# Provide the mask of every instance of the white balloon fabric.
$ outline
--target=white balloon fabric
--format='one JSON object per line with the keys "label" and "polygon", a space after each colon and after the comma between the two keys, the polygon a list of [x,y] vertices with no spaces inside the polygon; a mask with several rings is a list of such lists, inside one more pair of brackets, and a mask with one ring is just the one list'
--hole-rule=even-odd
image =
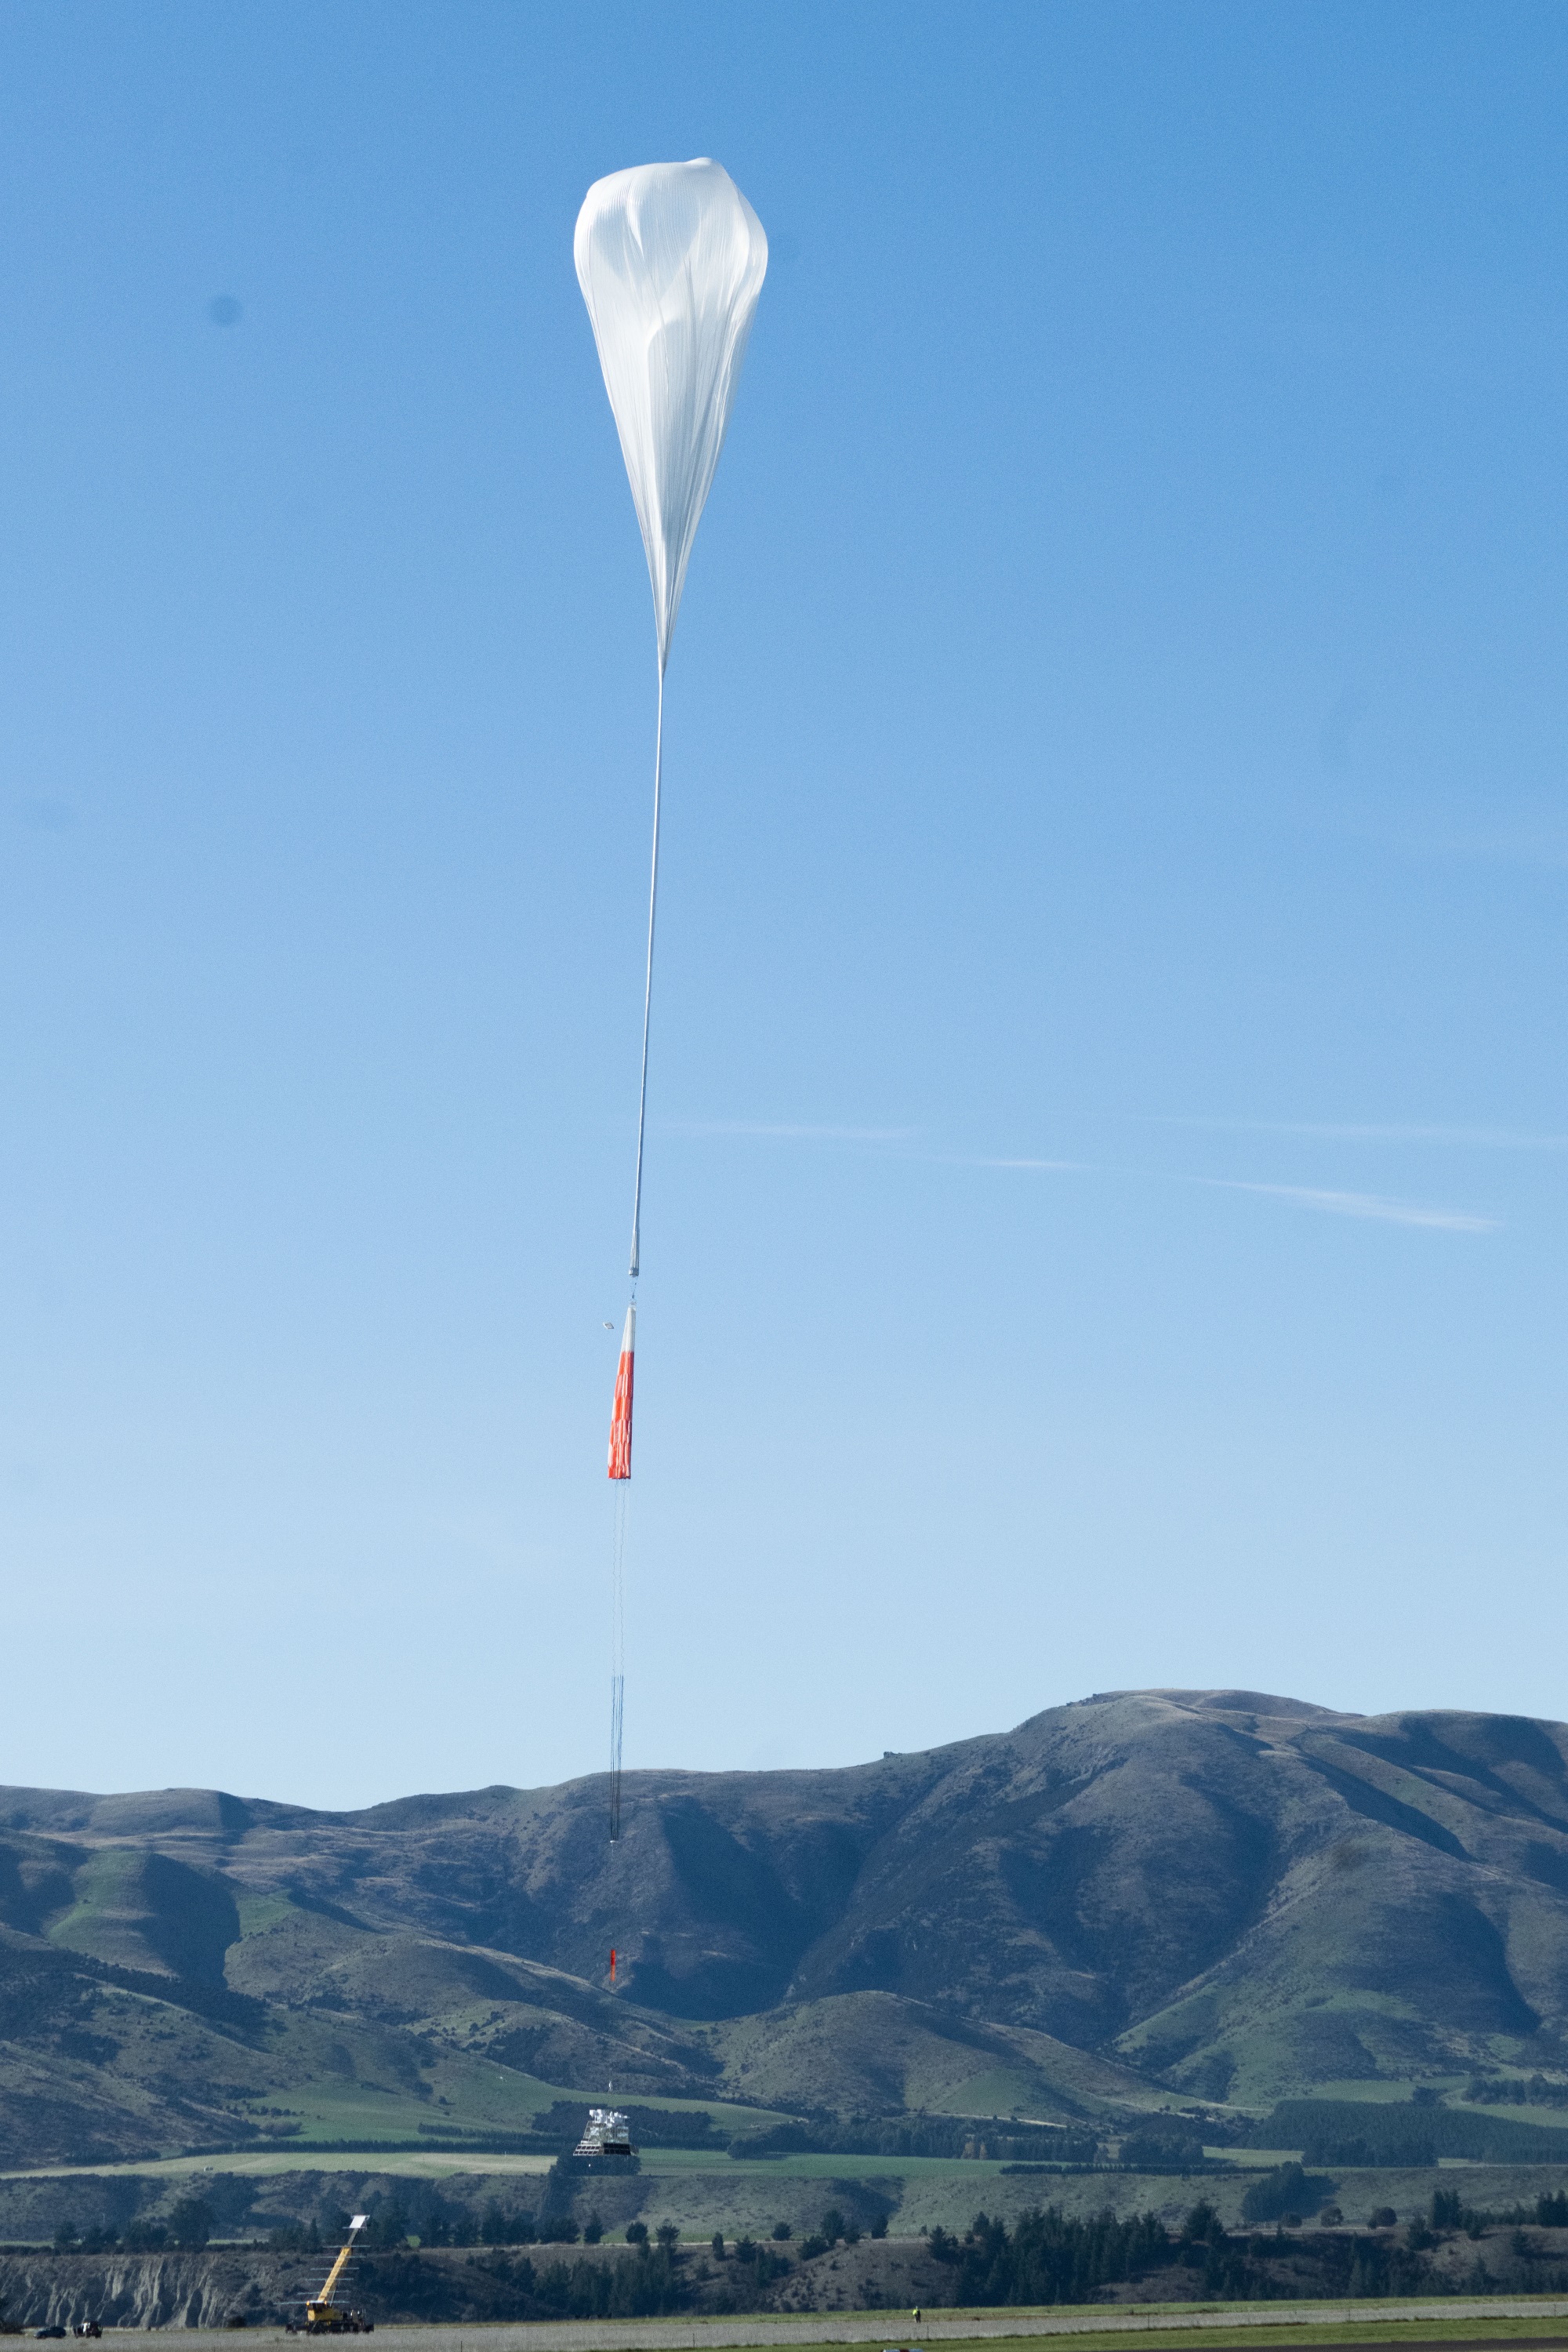
{"label": "white balloon fabric", "polygon": [[654,596],[660,675],[664,674],[695,533],[718,463],[767,261],[767,238],[754,212],[721,165],[706,158],[684,163],[650,164],[614,173],[591,186],[575,224],[574,257],[642,530]]}

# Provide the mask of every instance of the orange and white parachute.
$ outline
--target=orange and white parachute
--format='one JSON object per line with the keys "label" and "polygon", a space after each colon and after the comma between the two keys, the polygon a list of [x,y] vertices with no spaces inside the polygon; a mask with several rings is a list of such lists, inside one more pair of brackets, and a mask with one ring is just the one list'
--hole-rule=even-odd
{"label": "orange and white parachute", "polygon": [[635,1360],[636,1305],[628,1307],[622,1341],[615,1391],[609,1441],[607,1476],[612,1480],[630,1480]]}

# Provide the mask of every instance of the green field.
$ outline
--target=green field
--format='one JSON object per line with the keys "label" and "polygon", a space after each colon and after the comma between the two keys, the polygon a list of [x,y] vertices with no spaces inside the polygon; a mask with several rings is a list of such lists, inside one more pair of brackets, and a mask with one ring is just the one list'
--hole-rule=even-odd
{"label": "green field", "polygon": [[[557,2101],[580,2102],[584,2109],[608,2096],[603,2088],[577,2089],[546,2082],[479,2055],[437,2048],[425,2067],[420,2087],[409,2089],[357,2079],[336,2083],[317,2078],[279,2097],[298,2130],[289,2135],[289,2145],[301,2151],[321,2142],[354,2142],[367,2150],[386,2140],[430,2137],[432,2126],[482,2140],[484,2134],[524,2132]],[[777,2113],[746,2105],[638,2095],[637,2105],[670,2113],[707,2114],[721,2136],[777,2124]]]}
{"label": "green field", "polygon": [[[775,2158],[716,2158],[710,2150],[646,2149],[641,2156],[642,2174],[713,2172],[727,2179],[872,2178],[894,2177],[911,2179],[956,2177],[982,2186],[1002,2174],[1001,2161],[969,2158],[932,2158],[824,2154],[796,2154]],[[1051,2188],[1049,2176],[1023,2176],[1034,2181],[1037,2191]]]}
{"label": "green field", "polygon": [[[64,2179],[78,2178],[142,2177],[174,2180],[216,2173],[247,2178],[279,2178],[301,2172],[298,2142],[280,2147],[252,2148],[224,2156],[184,2156],[142,2161],[0,2172],[0,2180]],[[478,2160],[471,2152],[416,2149],[384,2151],[371,2147],[349,2151],[327,2150],[311,2153],[309,2168],[311,2173],[374,2173],[434,2180],[474,2173]],[[497,2154],[482,2158],[483,2176],[502,2178],[545,2173],[552,2160],[545,2156]]]}

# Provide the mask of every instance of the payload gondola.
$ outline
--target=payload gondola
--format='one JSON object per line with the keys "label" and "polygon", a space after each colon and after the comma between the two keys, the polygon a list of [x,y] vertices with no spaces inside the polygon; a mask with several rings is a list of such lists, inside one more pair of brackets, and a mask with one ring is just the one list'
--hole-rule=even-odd
{"label": "payload gondola", "polygon": [[587,2125],[574,2152],[574,2157],[581,2158],[599,2157],[628,2157],[638,2152],[630,2137],[628,2119],[623,2112],[608,2108],[590,2108]]}

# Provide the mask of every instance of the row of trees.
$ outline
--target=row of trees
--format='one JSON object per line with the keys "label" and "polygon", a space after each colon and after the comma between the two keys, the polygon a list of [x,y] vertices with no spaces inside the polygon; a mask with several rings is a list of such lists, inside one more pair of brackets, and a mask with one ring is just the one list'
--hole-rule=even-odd
{"label": "row of trees", "polygon": [[730,2155],[741,2159],[804,2153],[902,2157],[982,2157],[1090,2165],[1103,2151],[1093,2132],[1002,2119],[981,2123],[973,2118],[925,2115],[886,2116],[859,2114],[846,2117],[822,2113],[807,2120],[789,2119],[734,2137],[728,2142]]}
{"label": "row of trees", "polygon": [[1172,2241],[1163,2223],[1152,2213],[1121,2220],[1109,2210],[1086,2220],[1068,2219],[1058,2207],[1025,2211],[1010,2231],[1005,2222],[980,2212],[962,2242],[941,2228],[931,2231],[928,2246],[932,2257],[956,2270],[952,2301],[965,2305],[1045,2305],[1090,2302],[1100,2286],[1139,2277],[1169,2259]]}
{"label": "row of trees", "polygon": [[[376,2252],[421,2248],[600,2244],[606,2226],[595,2211],[582,2225],[567,2211],[510,2210],[493,2198],[477,2213],[431,2189],[409,2199],[395,2194],[378,2202],[358,2242],[363,2251]],[[55,2235],[56,2250],[89,2252],[197,2251],[210,2243],[217,2227],[213,2207],[202,2196],[189,2196],[177,2200],[165,2218],[138,2218],[119,2228],[104,2223],[82,2231],[63,2223]],[[275,2225],[264,2240],[270,2252],[324,2254],[342,2242],[349,2227],[349,2215],[329,2211],[324,2217],[287,2221]],[[808,2257],[839,2242],[855,2244],[862,2230],[835,2206],[824,2212],[819,2231],[802,2242],[801,2252]],[[626,2226],[625,2240],[634,2250],[653,2244],[671,2257],[680,2242],[679,2225],[667,2220],[650,2233],[647,2223],[637,2219]],[[773,2276],[784,2262],[744,2236],[733,2245],[733,2256],[743,2264],[772,2264],[765,2275]],[[793,2236],[789,2222],[775,2223],[772,2237],[782,2243]],[[726,2241],[718,2231],[711,2242],[715,2255],[725,2259]],[[872,2222],[871,2235],[886,2235],[886,2218]]]}
{"label": "row of trees", "polygon": [[[1432,2267],[1430,2251],[1461,2231],[1478,2241],[1499,2224],[1515,2224],[1510,2251],[1516,2259],[1552,2260],[1550,2250],[1530,2242],[1524,2226],[1531,2216],[1522,2207],[1500,2216],[1466,2208],[1458,2190],[1439,2190],[1399,2235],[1390,2208],[1374,2216],[1374,2231],[1366,2234],[1329,2228],[1297,2236],[1279,2227],[1270,2236],[1229,2232],[1206,2200],[1194,2205],[1173,2234],[1152,2213],[1121,2219],[1110,2210],[1084,2220],[1069,2219],[1055,2207],[1025,2212],[1011,2228],[980,2212],[962,2240],[939,2228],[928,2240],[931,2254],[955,2273],[950,2301],[967,2305],[1045,2305],[1089,2302],[1103,2286],[1131,2281],[1173,2264],[1201,2271],[1203,2294],[1216,2300],[1268,2300],[1325,2293],[1371,2298],[1395,2294],[1482,2291],[1496,2284],[1479,2252],[1464,2280]],[[1538,2227],[1568,2226],[1568,2196],[1542,2196],[1533,2210]],[[1541,2291],[1559,2291],[1568,2277],[1555,2273],[1531,2279]]]}
{"label": "row of trees", "polygon": [[[463,2290],[479,2317],[525,2321],[563,2318],[613,2318],[667,2315],[684,2308],[689,2295],[685,2274],[672,2246],[644,2241],[637,2243],[633,2258],[613,2262],[556,2261],[539,2264],[531,2255],[498,2249],[479,2253],[463,2267]],[[449,2317],[450,2277],[437,2275],[437,2265],[423,2264],[418,2252],[383,2255],[377,2268],[376,2287],[389,2307],[443,2319]]]}
{"label": "row of trees", "polygon": [[1538,2105],[1557,2107],[1568,2105],[1568,2082],[1548,2077],[1537,2072],[1527,2079],[1484,2076],[1471,2077],[1463,2095],[1468,2103],[1485,2105]]}

